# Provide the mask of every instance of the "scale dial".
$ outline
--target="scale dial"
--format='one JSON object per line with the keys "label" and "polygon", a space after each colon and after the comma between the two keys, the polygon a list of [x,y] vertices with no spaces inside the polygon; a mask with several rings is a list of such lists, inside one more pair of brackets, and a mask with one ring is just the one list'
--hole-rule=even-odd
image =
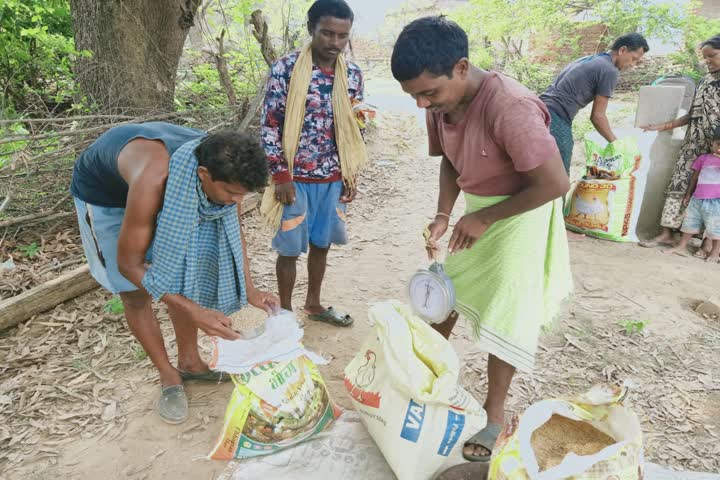
{"label": "scale dial", "polygon": [[452,283],[448,277],[443,273],[441,269],[436,267],[436,272],[432,269],[418,271],[410,280],[408,287],[408,294],[411,306],[414,312],[425,320],[430,323],[441,323],[452,311],[455,305],[455,296]]}

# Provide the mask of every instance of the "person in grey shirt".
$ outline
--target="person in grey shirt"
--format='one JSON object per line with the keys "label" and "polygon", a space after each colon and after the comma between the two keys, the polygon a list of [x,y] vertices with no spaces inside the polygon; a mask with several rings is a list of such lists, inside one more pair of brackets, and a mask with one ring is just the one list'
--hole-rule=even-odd
{"label": "person in grey shirt", "polygon": [[640,33],[628,33],[617,38],[608,52],[581,58],[566,66],[544,93],[540,97],[550,111],[551,117],[550,130],[558,145],[566,171],[569,172],[574,142],[572,134],[572,122],[578,111],[593,102],[591,121],[598,132],[609,142],[613,142],[616,138],[610,126],[606,113],[607,106],[617,84],[619,71],[629,69],[635,66],[649,49],[646,39]]}

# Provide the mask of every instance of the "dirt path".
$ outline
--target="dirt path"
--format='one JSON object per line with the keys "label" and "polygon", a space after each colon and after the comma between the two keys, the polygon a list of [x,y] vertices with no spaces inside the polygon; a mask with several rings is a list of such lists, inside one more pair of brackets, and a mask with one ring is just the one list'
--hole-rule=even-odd
{"label": "dirt path", "polygon": [[[102,311],[108,295],[97,291],[0,336],[0,412],[0,479],[48,479],[130,478],[135,479],[216,478],[228,465],[204,459],[217,436],[231,388],[226,385],[189,385],[191,417],[183,426],[163,424],[152,411],[159,388],[150,364],[128,332],[122,317]],[[720,266],[634,247],[586,239],[570,242],[576,285],[575,299],[542,343],[535,375],[520,375],[512,388],[509,409],[518,412],[539,399],[580,391],[599,381],[632,379],[638,384],[631,398],[643,421],[648,458],[658,463],[713,472],[720,470],[720,376],[716,367],[720,345],[720,321],[696,315],[691,307],[716,293],[720,280]],[[324,299],[356,316],[355,326],[347,330],[306,322],[305,346],[334,360],[321,370],[335,400],[344,408],[350,405],[342,384],[343,369],[371,329],[365,316],[369,301],[404,297],[404,284],[414,270],[425,265],[420,232],[434,210],[438,161],[426,160],[423,132],[414,117],[384,113],[370,147],[373,165],[364,176],[360,196],[349,215],[351,244],[331,251]],[[267,236],[253,217],[246,224],[255,282],[274,289],[274,259]],[[485,390],[484,355],[474,349],[468,330],[460,325],[452,341],[465,361],[462,382],[481,399]],[[296,304],[300,307],[307,279],[301,273]],[[626,333],[631,322],[645,324],[640,333]],[[209,341],[202,339],[205,354],[209,353]],[[165,314],[163,329],[171,328]]]}

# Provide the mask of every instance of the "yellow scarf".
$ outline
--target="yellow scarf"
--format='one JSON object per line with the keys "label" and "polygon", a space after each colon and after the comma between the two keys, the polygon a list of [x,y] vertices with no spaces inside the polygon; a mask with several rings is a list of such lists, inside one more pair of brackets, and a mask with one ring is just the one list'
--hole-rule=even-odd
{"label": "yellow scarf", "polygon": [[[367,163],[367,152],[348,93],[347,67],[344,57],[341,53],[336,60],[332,95],[335,135],[343,181],[346,185],[354,187],[359,170]],[[306,102],[308,90],[312,77],[312,52],[309,44],[301,52],[292,72],[286,104],[286,112],[283,126],[282,143],[285,158],[291,178],[293,173],[293,162],[297,151],[306,111]],[[272,181],[265,190],[260,209],[266,223],[276,231],[280,228],[284,205],[275,198],[275,185]]]}

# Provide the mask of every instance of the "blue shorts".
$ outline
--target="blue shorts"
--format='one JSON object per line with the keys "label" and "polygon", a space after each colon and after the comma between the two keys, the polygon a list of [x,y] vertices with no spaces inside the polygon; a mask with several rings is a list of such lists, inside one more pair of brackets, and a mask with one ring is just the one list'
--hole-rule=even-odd
{"label": "blue shorts", "polygon": [[720,199],[698,199],[693,197],[686,209],[681,229],[682,233],[695,234],[702,233],[703,227],[707,237],[713,240],[720,240]]}
{"label": "blue shorts", "polygon": [[337,181],[329,183],[309,183],[295,182],[296,200],[294,204],[285,206],[283,210],[281,226],[272,242],[272,246],[281,256],[296,257],[308,251],[308,243],[320,248],[327,248],[332,244],[347,244],[346,225],[346,204],[339,202],[343,189],[343,181]]}
{"label": "blue shorts", "polygon": [[[125,213],[125,208],[114,208],[92,205],[74,197],[80,233],[84,251],[89,267],[90,272],[100,285],[114,294],[139,290],[137,286],[132,283],[119,272],[117,260],[118,250],[118,239]],[[146,258],[149,262],[152,256],[152,245],[147,253]]]}

